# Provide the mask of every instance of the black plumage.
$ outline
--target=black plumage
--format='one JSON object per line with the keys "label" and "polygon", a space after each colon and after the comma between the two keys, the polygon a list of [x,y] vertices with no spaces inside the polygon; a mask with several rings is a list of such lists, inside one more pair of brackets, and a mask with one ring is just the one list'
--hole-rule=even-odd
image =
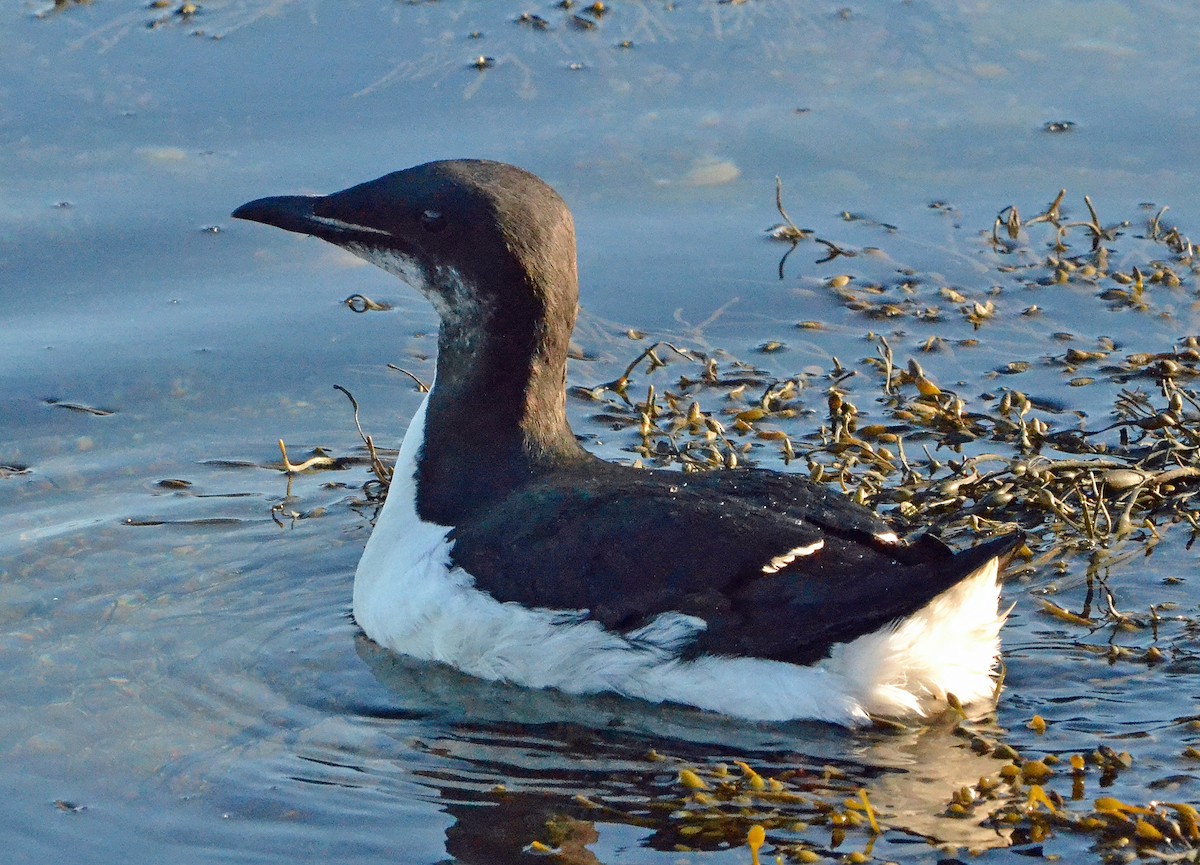
{"label": "black plumage", "polygon": [[[957,554],[929,535],[907,545],[885,541],[889,528],[872,513],[800,475],[748,469],[692,474],[634,469],[602,461],[582,450],[568,425],[564,408],[567,346],[578,306],[574,232],[570,213],[556,193],[528,172],[498,163],[468,160],[425,164],[325,197],[269,197],[243,206],[233,215],[325,238],[381,265],[416,285],[431,299],[441,316],[437,379],[428,403],[423,448],[418,459],[416,509],[422,520],[451,528],[452,559],[495,599],[537,608],[583,611],[610,630],[632,634],[666,611],[695,616],[706,624],[683,649],[686,655],[746,655],[809,665],[831,648],[914,612],[994,558],[1006,559],[1022,540],[1014,533]],[[771,562],[799,550],[790,562]]]}

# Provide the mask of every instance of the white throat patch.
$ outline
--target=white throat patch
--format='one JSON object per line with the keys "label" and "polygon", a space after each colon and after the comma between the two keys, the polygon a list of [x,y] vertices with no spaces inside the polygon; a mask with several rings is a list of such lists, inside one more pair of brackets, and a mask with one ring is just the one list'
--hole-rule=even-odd
{"label": "white throat patch", "polygon": [[351,242],[344,247],[348,251],[400,279],[428,297],[429,292],[424,270],[415,258],[402,255],[393,251]]}
{"label": "white throat patch", "polygon": [[434,274],[429,274],[416,258],[390,250],[353,243],[344,247],[348,251],[402,280],[425,296],[433,306],[442,322],[454,326],[461,326],[473,321],[479,321],[483,310],[478,292],[464,280],[461,274],[453,267],[438,268]]}

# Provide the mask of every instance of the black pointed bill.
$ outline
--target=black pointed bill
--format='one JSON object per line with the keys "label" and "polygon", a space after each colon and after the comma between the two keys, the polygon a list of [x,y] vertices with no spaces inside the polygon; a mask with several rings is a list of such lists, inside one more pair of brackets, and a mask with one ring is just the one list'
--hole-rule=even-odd
{"label": "black pointed bill", "polygon": [[242,205],[232,212],[232,217],[261,223],[299,233],[314,233],[315,222],[313,210],[315,203],[321,200],[318,196],[277,196],[258,199]]}
{"label": "black pointed bill", "polygon": [[387,232],[371,226],[354,224],[336,218],[320,215],[315,211],[320,203],[327,201],[327,197],[315,196],[277,196],[259,199],[240,206],[232,213],[232,217],[261,223],[293,232],[312,235],[334,243],[344,243],[352,237],[364,235],[378,235],[389,236]]}

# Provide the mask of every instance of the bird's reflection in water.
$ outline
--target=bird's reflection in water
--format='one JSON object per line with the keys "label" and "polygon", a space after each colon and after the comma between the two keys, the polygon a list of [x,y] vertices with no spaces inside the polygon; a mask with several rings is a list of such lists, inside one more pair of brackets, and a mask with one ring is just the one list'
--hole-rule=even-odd
{"label": "bird's reflection in water", "polygon": [[[482,865],[530,861],[527,850],[533,842],[557,850],[558,862],[597,863],[601,839],[615,826],[636,827],[642,848],[677,854],[681,850],[723,849],[744,843],[746,830],[756,822],[767,826],[768,845],[797,845],[837,857],[872,844],[876,856],[911,851],[913,842],[979,849],[1009,845],[1008,837],[980,824],[988,814],[983,807],[966,819],[945,816],[954,792],[996,772],[1004,762],[975,753],[950,720],[901,730],[850,731],[823,724],[757,725],[682,707],[654,705],[607,695],[580,697],[480,681],[443,666],[396,656],[360,637],[357,652],[397,702],[389,707],[357,707],[364,715],[422,717],[437,724],[417,746],[440,757],[438,768],[421,770],[419,780],[435,791],[434,799],[456,822],[446,831],[446,852],[458,862]],[[864,790],[884,833],[876,840],[865,822],[838,830],[829,819]],[[689,789],[678,780],[682,768],[694,769],[707,790]],[[758,776],[760,790],[747,783],[746,770]]]}

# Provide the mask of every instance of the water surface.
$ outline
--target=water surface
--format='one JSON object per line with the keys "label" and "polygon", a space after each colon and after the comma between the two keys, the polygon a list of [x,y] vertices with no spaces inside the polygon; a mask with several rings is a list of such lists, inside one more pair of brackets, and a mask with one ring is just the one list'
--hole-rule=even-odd
{"label": "water surface", "polygon": [[[370,528],[362,464],[292,480],[273,467],[281,437],[295,458],[318,446],[351,456],[360,444],[340,384],[359,400],[364,428],[395,445],[421,397],[387,362],[432,376],[435,317],[406,287],[320,243],[228,220],[230,209],[259,195],[330,191],[435,157],[480,156],[520,163],[559,188],[577,217],[585,313],[572,384],[610,382],[644,346],[623,336],[626,328],[747,359],[779,378],[876,355],[864,333],[884,332],[901,358],[935,334],[950,348],[920,361],[934,379],[973,395],[997,386],[997,367],[1062,353],[1061,332],[1088,346],[1107,335],[1122,353],[1166,351],[1198,328],[1193,283],[1158,293],[1148,314],[1116,310],[1079,287],[1035,287],[1004,279],[986,234],[1005,205],[1033,215],[1065,187],[1071,215],[1085,220],[1088,193],[1105,223],[1131,220],[1130,236],[1163,204],[1184,231],[1200,232],[1194,89],[1198,62],[1188,10],[1167,3],[863,3],[843,10],[777,1],[610,4],[607,15],[507,3],[213,2],[189,16],[121,4],[12,4],[0,16],[0,331],[0,669],[0,779],[9,792],[0,831],[12,862],[59,862],[65,850],[93,861],[516,862],[554,814],[570,815],[569,842],[606,862],[748,862],[745,846],[679,834],[677,769],[744,760],[825,802],[868,791],[887,829],[870,851],[884,861],[933,862],[946,849],[987,848],[983,861],[1024,861],[1033,841],[942,816],[953,792],[1004,763],[974,753],[947,723],[903,733],[746,725],[613,699],[578,700],[476,682],[448,671],[385,656],[359,638],[348,613],[352,572]],[[1102,791],[1130,801],[1200,800],[1194,766],[1181,754],[1197,740],[1194,642],[1186,620],[1131,632],[1086,632],[1037,613],[1040,593],[1078,609],[1084,593],[1087,560],[1067,558],[1063,570],[1032,571],[1005,589],[1015,609],[1005,635],[1006,687],[991,734],[1028,755],[1086,753],[1106,744],[1134,758]],[[942,322],[868,320],[826,289],[834,274],[889,280],[902,268],[1003,310],[971,350],[955,341],[981,335],[956,313]],[[1180,529],[1145,559],[1137,548],[1103,574],[1126,611],[1170,602],[1194,616],[1193,556]],[[1115,389],[1068,388],[1066,376],[1038,365],[1015,386],[1082,411],[1102,426]],[[883,252],[821,263],[823,247],[769,243],[777,175],[792,219],[840,245]],[[573,403],[577,428],[607,457],[629,459],[632,440]],[[827,826],[771,834],[833,856],[867,848],[869,834],[854,829],[836,849]],[[1109,663],[1108,642],[1167,651],[1167,664]],[[1094,840],[1060,832],[1043,849],[1078,861]],[[393,308],[357,316],[339,302],[358,291]],[[1037,261],[1046,239],[1035,236],[1008,260]],[[1042,738],[1024,726],[1035,713],[1052,722]],[[515,21],[522,12],[542,16],[546,29]],[[1093,772],[1085,798],[1103,794]],[[680,367],[659,373],[660,391]]]}

